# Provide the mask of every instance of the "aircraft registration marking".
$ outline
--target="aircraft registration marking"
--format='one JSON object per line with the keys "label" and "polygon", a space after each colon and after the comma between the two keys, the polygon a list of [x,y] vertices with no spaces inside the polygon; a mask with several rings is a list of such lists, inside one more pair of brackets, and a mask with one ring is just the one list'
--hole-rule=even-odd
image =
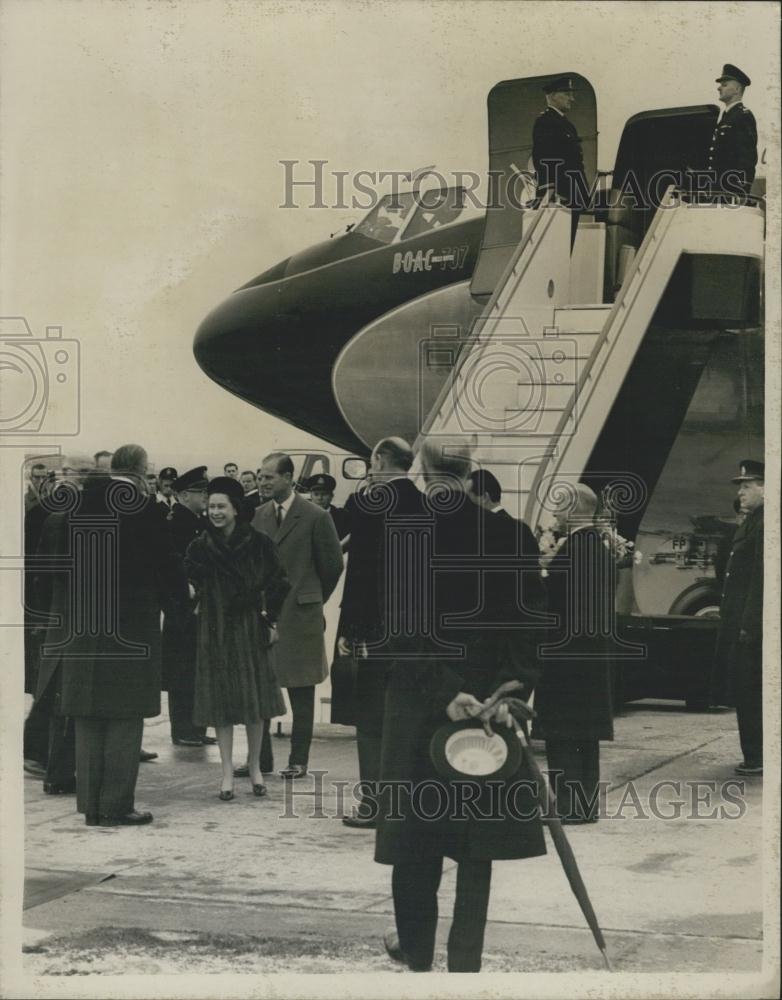
{"label": "aircraft registration marking", "polygon": [[441,270],[448,268],[456,270],[464,267],[469,249],[468,244],[454,248],[443,248],[438,251],[433,248],[426,250],[396,252],[393,257],[392,268],[392,273],[396,274],[401,272],[406,274],[423,271],[432,271],[438,264]]}

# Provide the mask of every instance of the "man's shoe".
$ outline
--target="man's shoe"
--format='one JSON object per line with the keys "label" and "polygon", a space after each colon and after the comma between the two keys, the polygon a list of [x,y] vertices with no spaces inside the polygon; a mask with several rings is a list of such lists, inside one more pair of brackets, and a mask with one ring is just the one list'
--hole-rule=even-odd
{"label": "man's shoe", "polygon": [[234,768],[233,773],[234,777],[241,777],[239,778],[249,777],[249,768],[247,764],[243,764]]}
{"label": "man's shoe", "polygon": [[146,751],[142,748],[139,755],[140,762],[149,762],[158,758],[158,753]]}
{"label": "man's shoe", "polygon": [[189,738],[180,738],[171,740],[175,746],[195,747],[200,748],[203,744],[202,739],[193,737],[193,738],[187,737]]}
{"label": "man's shoe", "polygon": [[35,778],[40,779],[45,778],[46,772],[46,766],[36,760],[27,758],[23,761],[23,769],[25,773]]}
{"label": "man's shoe", "polygon": [[201,737],[200,741],[202,745],[217,745],[217,738],[212,736],[204,735],[206,736]]}
{"label": "man's shoe", "polygon": [[305,777],[307,774],[307,767],[303,765],[295,765],[291,764],[278,772],[283,779],[296,779]]}
{"label": "man's shoe", "polygon": [[763,764],[753,765],[743,762],[734,768],[734,773],[743,776],[763,776]]}
{"label": "man's shoe", "polygon": [[76,782],[74,780],[63,783],[45,782],[43,784],[43,792],[48,795],[71,794],[76,793]]}
{"label": "man's shoe", "polygon": [[374,829],[376,826],[376,821],[374,817],[361,815],[361,811],[355,811],[351,814],[347,815],[342,818],[342,824],[350,828],[365,829]]}
{"label": "man's shoe", "polygon": [[401,948],[398,935],[396,931],[389,931],[384,936],[384,945],[387,953],[392,960],[400,963],[407,964],[407,960]]}
{"label": "man's shoe", "polygon": [[133,811],[125,815],[116,817],[108,816],[100,816],[99,823],[100,827],[121,826],[136,826],[150,824],[153,820],[153,815],[149,812],[143,812]]}

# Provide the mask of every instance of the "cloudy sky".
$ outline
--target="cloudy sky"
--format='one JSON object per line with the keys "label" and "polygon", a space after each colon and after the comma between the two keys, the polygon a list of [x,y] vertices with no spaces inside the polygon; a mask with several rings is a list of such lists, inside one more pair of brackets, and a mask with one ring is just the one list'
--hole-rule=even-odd
{"label": "cloudy sky", "polygon": [[26,317],[37,337],[53,324],[81,343],[81,433],[62,442],[64,451],[91,452],[132,440],[146,444],[156,465],[209,463],[212,474],[226,457],[249,465],[272,447],[299,447],[311,440],[228,394],[203,376],[192,358],[192,336],[201,318],[234,288],[282,258],[361,216],[360,211],[283,210],[283,159],[327,159],[332,170],[400,170],[436,163],[443,171],[487,169],[485,95],[498,80],[563,71],[575,71],[590,79],[597,93],[602,167],[611,167],[621,125],[630,115],[649,108],[716,102],[715,78],[726,60],[741,66],[754,80],[746,98],[759,120],[762,146],[778,143],[778,5],[771,3],[673,3],[269,2],[241,0],[127,0],[2,0],[1,104],[2,315]]}

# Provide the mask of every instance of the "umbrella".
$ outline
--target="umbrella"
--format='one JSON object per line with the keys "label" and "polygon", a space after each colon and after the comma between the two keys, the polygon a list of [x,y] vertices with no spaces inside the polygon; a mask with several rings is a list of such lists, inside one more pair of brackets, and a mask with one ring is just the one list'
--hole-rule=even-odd
{"label": "umbrella", "polygon": [[575,857],[560,820],[555,811],[556,800],[550,785],[540,769],[529,745],[524,724],[535,715],[525,701],[509,696],[511,692],[519,690],[522,686],[519,681],[509,681],[499,687],[495,693],[485,702],[480,714],[485,720],[489,710],[504,702],[508,705],[515,730],[520,741],[526,762],[536,781],[539,791],[539,804],[543,815],[548,817],[549,830],[566,876],[601,953],[607,970],[613,971],[602,932],[582,878]]}

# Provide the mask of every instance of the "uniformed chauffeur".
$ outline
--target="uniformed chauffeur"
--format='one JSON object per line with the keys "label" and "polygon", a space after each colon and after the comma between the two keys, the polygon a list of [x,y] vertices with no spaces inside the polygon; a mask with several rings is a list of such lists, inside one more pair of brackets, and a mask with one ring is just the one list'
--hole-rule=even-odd
{"label": "uniformed chauffeur", "polygon": [[[715,185],[717,189],[737,192],[740,188],[748,195],[755,176],[757,160],[757,128],[754,115],[741,103],[745,88],[751,84],[750,78],[736,66],[725,63],[722,75],[714,81],[719,84],[719,99],[725,106],[716,124],[711,140],[707,157],[707,169],[715,173]],[[729,177],[729,172],[738,176]]]}
{"label": "uniformed chauffeur", "polygon": [[763,636],[764,504],[764,463],[746,459],[740,463],[740,474],[732,480],[738,487],[739,510],[746,516],[735,532],[725,575],[720,610],[720,629],[717,648],[717,656],[728,683],[727,700],[735,703],[741,748],[745,759],[734,769],[738,775],[763,776],[762,642]]}
{"label": "uniformed chauffeur", "polygon": [[540,199],[549,191],[556,194],[560,202],[571,210],[571,250],[575,239],[579,216],[588,206],[584,203],[588,190],[584,168],[581,138],[576,128],[565,114],[574,104],[575,88],[571,77],[560,77],[544,85],[543,90],[546,96],[547,108],[537,116],[533,128],[533,145],[532,156],[537,176],[537,194]]}
{"label": "uniformed chauffeur", "polygon": [[339,539],[341,540],[350,532],[344,508],[335,507],[332,503],[337,481],[330,474],[317,474],[308,480],[306,486],[314,503],[331,514]]}
{"label": "uniformed chauffeur", "polygon": [[[197,632],[195,615],[191,614],[184,620],[169,615],[165,616],[162,640],[163,683],[168,692],[168,703],[172,742],[176,745],[193,747],[215,742],[214,737],[207,737],[205,728],[195,726],[192,721],[193,711]],[[200,466],[188,471],[173,482],[173,490],[177,501],[171,509],[168,523],[174,548],[179,559],[183,561],[186,548],[208,526],[205,514],[207,502],[207,466]]]}

